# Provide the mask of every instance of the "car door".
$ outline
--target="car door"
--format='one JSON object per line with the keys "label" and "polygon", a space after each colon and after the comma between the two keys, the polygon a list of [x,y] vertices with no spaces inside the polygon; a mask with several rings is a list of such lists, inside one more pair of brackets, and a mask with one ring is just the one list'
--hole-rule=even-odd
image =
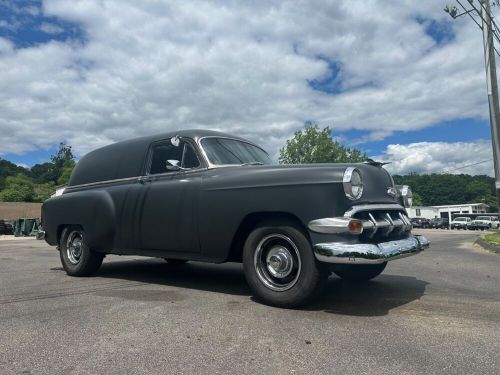
{"label": "car door", "polygon": [[188,140],[179,140],[178,138],[154,143],[150,148],[149,164],[145,175],[138,179],[142,185],[142,189],[139,195],[140,221],[136,227],[139,231],[137,238],[139,249],[160,250],[171,252],[195,253],[199,252],[197,212],[201,180],[201,176],[204,170],[193,143]]}

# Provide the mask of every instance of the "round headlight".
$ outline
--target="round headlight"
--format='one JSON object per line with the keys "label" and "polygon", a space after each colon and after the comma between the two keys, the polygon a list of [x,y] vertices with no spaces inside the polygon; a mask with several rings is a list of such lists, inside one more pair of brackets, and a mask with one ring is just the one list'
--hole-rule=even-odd
{"label": "round headlight", "polygon": [[352,200],[357,200],[362,196],[363,190],[363,185],[361,175],[358,169],[352,167],[348,167],[345,171],[343,177],[343,184],[344,190],[346,197]]}

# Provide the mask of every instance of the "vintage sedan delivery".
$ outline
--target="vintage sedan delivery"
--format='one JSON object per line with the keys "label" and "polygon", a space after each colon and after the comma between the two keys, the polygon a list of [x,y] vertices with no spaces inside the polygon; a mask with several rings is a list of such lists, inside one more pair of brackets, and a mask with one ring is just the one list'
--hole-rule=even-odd
{"label": "vintage sedan delivery", "polygon": [[292,165],[273,165],[269,156],[262,148],[242,138],[218,132],[202,130],[188,130],[124,141],[90,152],[79,161],[72,174],[68,186],[60,190],[42,205],[42,219],[46,240],[50,245],[57,246],[64,269],[70,276],[84,276],[97,272],[106,254],[137,255],[162,258],[173,264],[180,264],[190,260],[208,262],[242,262],[245,276],[252,291],[261,301],[275,306],[292,307],[302,305],[319,293],[331,271],[344,279],[360,281],[374,278],[383,271],[388,261],[416,254],[429,247],[426,237],[411,234],[411,225],[404,207],[411,205],[411,191],[408,186],[395,186],[391,176],[379,163]]}

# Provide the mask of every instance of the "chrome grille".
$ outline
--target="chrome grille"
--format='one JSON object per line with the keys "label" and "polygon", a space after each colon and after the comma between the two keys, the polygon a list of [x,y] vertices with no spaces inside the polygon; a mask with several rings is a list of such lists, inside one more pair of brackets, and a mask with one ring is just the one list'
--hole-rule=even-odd
{"label": "chrome grille", "polygon": [[361,220],[363,225],[363,232],[360,237],[360,239],[369,240],[376,240],[382,238],[398,238],[407,236],[411,232],[412,226],[408,217],[403,207],[391,206],[383,207],[378,205],[371,207],[369,205],[359,208],[345,214],[350,214],[349,217],[355,218]]}

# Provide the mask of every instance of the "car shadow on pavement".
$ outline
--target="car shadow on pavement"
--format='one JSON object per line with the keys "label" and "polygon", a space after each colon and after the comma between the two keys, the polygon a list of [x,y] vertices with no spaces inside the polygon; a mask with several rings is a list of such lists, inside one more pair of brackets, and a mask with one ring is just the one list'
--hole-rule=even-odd
{"label": "car shadow on pavement", "polygon": [[387,315],[390,310],[404,305],[421,298],[425,293],[426,287],[429,283],[410,276],[390,275],[383,274],[370,281],[362,283],[357,283],[347,282],[335,276],[331,276],[323,294],[316,302],[306,307],[304,310],[322,310],[329,313],[336,314],[356,316],[378,316]]}
{"label": "car shadow on pavement", "polygon": [[[153,284],[244,296],[251,296],[251,292],[246,282],[241,264],[227,263],[222,265],[193,262],[181,265],[170,265],[160,260],[132,260],[105,262],[96,276],[106,278],[118,279]],[[324,292],[316,301],[302,308],[303,311],[323,311],[334,314],[358,316],[378,316],[387,315],[390,310],[404,305],[421,298],[425,293],[426,287],[429,283],[410,276],[383,274],[373,280],[362,283],[352,283],[344,281],[334,275],[330,277]]]}
{"label": "car shadow on pavement", "polygon": [[121,279],[131,281],[176,287],[200,290],[234,295],[251,296],[251,291],[246,283],[241,264],[227,263],[223,265],[204,263],[191,262],[186,264],[176,265],[171,265],[161,260],[135,260],[116,261],[107,263],[105,261],[96,276],[106,278]]}

